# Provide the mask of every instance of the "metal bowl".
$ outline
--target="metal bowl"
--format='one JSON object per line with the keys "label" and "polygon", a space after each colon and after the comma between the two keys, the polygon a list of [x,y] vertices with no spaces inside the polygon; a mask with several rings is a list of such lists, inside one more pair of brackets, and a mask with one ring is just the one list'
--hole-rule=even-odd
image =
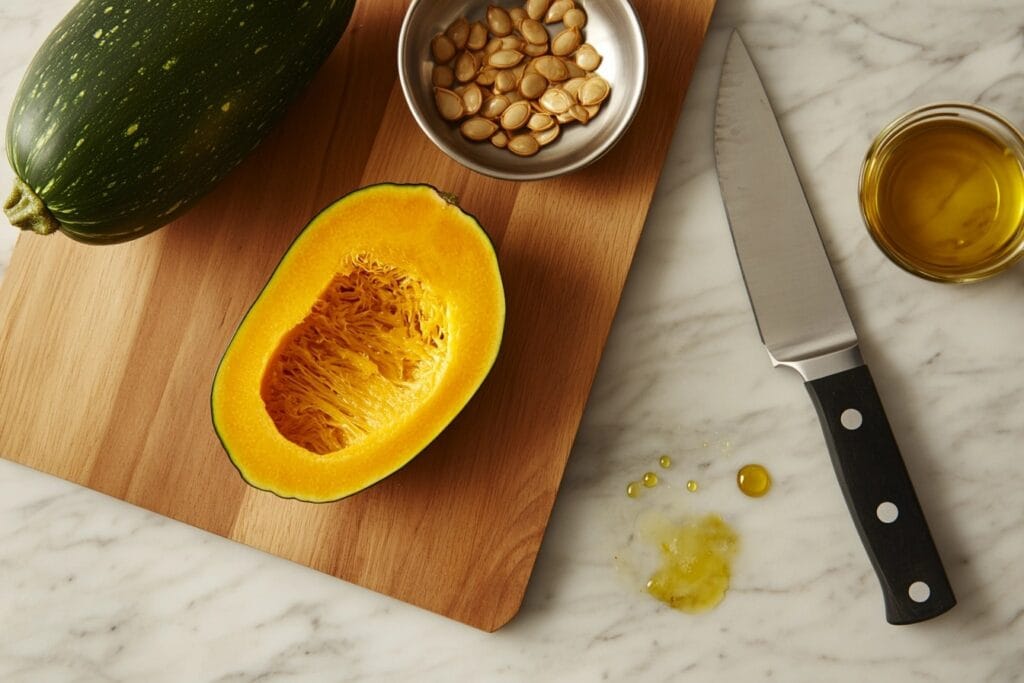
{"label": "metal bowl", "polygon": [[436,109],[431,78],[433,63],[430,51],[430,40],[462,15],[471,21],[482,19],[488,5],[497,4],[507,8],[523,5],[523,1],[413,0],[402,24],[398,47],[398,64],[400,81],[408,106],[421,129],[446,154],[461,164],[482,174],[509,180],[536,180],[570,173],[591,164],[611,149],[629,127],[642,100],[647,74],[647,54],[644,34],[634,9],[628,0],[576,0],[589,17],[583,36],[604,58],[597,72],[612,85],[611,93],[596,116],[586,125],[576,123],[564,125],[560,137],[531,157],[519,157],[488,142],[474,142],[463,138],[456,124],[444,120]]}

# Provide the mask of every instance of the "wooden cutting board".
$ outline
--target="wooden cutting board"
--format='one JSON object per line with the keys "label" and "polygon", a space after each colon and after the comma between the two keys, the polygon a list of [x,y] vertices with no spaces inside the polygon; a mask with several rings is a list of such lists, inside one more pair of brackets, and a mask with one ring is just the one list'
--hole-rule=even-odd
{"label": "wooden cutting board", "polygon": [[[600,163],[566,178],[523,184],[489,179],[464,169],[438,151],[414,124],[396,80],[395,48],[405,0],[362,0],[341,44],[285,120],[251,157],[197,207],[176,223],[133,243],[110,247],[87,247],[60,236],[21,235],[0,292],[0,455],[54,475],[489,631],[509,622],[520,606],[714,3],[710,0],[635,0],[651,49],[648,96],[628,135]],[[508,300],[506,331],[499,360],[478,394],[436,442],[400,473],[345,501],[321,505],[284,500],[245,485],[219,445],[210,422],[209,393],[217,362],[236,326],[295,235],[318,209],[360,185],[384,181],[429,183],[459,195],[462,206],[479,218],[496,243]]]}

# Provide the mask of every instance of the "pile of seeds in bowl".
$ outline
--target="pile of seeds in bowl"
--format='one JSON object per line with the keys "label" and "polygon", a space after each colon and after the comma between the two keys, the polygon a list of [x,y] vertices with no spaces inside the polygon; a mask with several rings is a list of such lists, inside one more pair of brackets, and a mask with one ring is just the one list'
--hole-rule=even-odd
{"label": "pile of seeds in bowl", "polygon": [[[560,136],[561,126],[575,122],[586,124],[596,115],[610,91],[610,84],[595,72],[603,59],[594,47],[584,42],[583,29],[588,21],[585,11],[572,0],[526,0],[525,6],[508,9],[494,5],[488,7],[485,21],[470,22],[462,16],[431,40],[431,50],[434,61],[432,76],[436,105],[442,117],[451,122],[461,122],[459,128],[463,136],[472,141],[487,141],[520,156],[531,156]],[[552,36],[545,25],[559,24],[563,27]]]}

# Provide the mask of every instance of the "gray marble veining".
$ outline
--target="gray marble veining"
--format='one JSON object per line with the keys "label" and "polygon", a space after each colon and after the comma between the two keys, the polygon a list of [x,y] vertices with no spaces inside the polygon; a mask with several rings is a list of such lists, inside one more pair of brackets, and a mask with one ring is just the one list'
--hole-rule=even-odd
{"label": "gray marble veining", "polygon": [[[986,283],[961,288],[916,280],[889,263],[872,244],[860,222],[855,189],[861,159],[875,131],[908,108],[938,100],[978,101],[1024,124],[1024,7],[1016,0],[967,3],[956,1],[720,0],[522,611],[509,626],[492,636],[1,460],[0,463],[0,681],[45,681],[455,680],[662,681],[1024,681],[1024,466],[1018,457],[1024,426],[1018,411],[1024,397],[1024,270],[1020,267]],[[960,603],[948,616],[901,629],[885,624],[879,592],[835,481],[813,409],[797,375],[771,368],[756,332],[730,241],[714,170],[711,130],[718,71],[728,31],[739,26],[772,99],[882,395]],[[637,552],[637,519],[653,509],[675,516],[719,512],[742,536],[731,589],[718,609],[697,617],[675,612],[643,594],[643,578],[622,562]],[[32,53],[72,0],[13,0],[0,7],[0,103],[9,103]],[[776,481],[769,496],[756,500],[740,496],[733,482],[737,467],[751,460],[767,465]],[[633,501],[624,495],[625,483],[656,467],[661,452],[675,459],[662,484]],[[0,273],[9,261],[15,231],[0,229]],[[696,494],[683,487],[691,477],[701,484]]]}

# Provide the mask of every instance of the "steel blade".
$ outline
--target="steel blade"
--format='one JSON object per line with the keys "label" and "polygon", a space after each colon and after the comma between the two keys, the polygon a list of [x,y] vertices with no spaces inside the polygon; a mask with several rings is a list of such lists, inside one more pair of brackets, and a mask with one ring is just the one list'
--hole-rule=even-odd
{"label": "steel blade", "polygon": [[[793,163],[757,71],[737,32],[730,39],[719,86],[715,125],[715,152],[719,180],[739,262],[763,342],[776,364],[793,365],[808,377],[806,365],[822,358],[856,355],[856,335]],[[860,359],[846,358],[845,366]],[[809,372],[820,377],[820,368]]]}

